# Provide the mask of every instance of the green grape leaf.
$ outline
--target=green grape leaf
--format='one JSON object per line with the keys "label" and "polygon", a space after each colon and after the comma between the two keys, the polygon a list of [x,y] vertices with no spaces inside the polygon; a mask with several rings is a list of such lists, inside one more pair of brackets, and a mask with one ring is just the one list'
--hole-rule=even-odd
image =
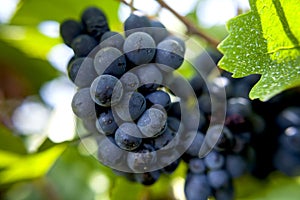
{"label": "green grape leaf", "polygon": [[60,144],[45,151],[33,154],[22,155],[15,153],[0,150],[0,163],[2,163],[0,167],[4,167],[0,172],[0,185],[4,185],[13,183],[19,181],[32,179],[40,177],[46,174],[58,157],[66,148],[66,144]]}
{"label": "green grape leaf", "polygon": [[299,44],[300,36],[300,10],[299,1],[295,0],[249,0],[251,9],[248,13],[239,16],[230,20],[227,25],[229,35],[217,48],[225,55],[219,62],[220,67],[228,71],[233,73],[233,77],[237,78],[246,76],[252,74],[261,74],[261,78],[257,84],[252,88],[249,95],[251,99],[259,98],[260,100],[265,101],[284,90],[300,85],[300,48]]}

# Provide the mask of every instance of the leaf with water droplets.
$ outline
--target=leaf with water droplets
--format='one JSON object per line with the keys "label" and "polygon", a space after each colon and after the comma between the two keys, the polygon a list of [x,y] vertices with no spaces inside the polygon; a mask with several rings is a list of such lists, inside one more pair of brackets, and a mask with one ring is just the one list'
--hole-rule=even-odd
{"label": "leaf with water droplets", "polygon": [[298,0],[249,0],[251,10],[247,13],[234,18],[228,22],[227,27],[230,35],[220,44],[218,48],[225,56],[220,60],[219,65],[222,68],[233,73],[233,77],[237,78],[246,76],[252,74],[261,74],[261,78],[257,84],[253,87],[249,95],[251,99],[258,98],[265,101],[284,90],[294,87],[300,86],[300,25],[300,8]]}

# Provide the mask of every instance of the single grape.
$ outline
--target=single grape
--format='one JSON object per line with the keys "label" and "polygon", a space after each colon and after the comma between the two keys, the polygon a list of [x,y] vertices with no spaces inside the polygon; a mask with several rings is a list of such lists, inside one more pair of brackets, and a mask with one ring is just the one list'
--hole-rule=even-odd
{"label": "single grape", "polygon": [[123,92],[123,88],[121,83],[116,77],[109,75],[99,75],[93,82],[90,88],[90,94],[94,102],[100,105],[101,106],[108,107],[117,104],[121,99]]}
{"label": "single grape", "polygon": [[229,116],[234,114],[238,114],[244,117],[249,117],[252,113],[252,108],[250,100],[245,98],[239,97],[236,97],[228,99],[227,104],[227,111],[226,111]]}
{"label": "single grape", "polygon": [[126,37],[127,37],[131,34],[136,32],[140,32],[140,31],[144,32],[148,29],[145,27],[151,27],[151,24],[149,19],[145,16],[140,16],[132,13],[125,21],[124,24],[124,28]]}
{"label": "single grape", "polygon": [[231,180],[227,171],[220,169],[218,170],[213,170],[208,172],[207,177],[209,183],[214,189],[218,189],[221,188],[226,187],[231,184]]}
{"label": "single grape", "polygon": [[96,54],[94,59],[94,63],[95,69],[98,74],[98,75],[107,74],[112,75],[116,77],[119,77],[126,72],[126,60],[125,56],[121,51],[116,48],[112,47],[105,47],[107,48],[100,49]]}
{"label": "single grape", "polygon": [[134,73],[130,72],[126,72],[120,79],[121,82],[125,91],[134,91],[139,87],[140,83],[138,78]]}
{"label": "single grape", "polygon": [[291,126],[286,129],[285,128],[284,134],[281,135],[281,137],[279,137],[279,140],[283,147],[288,150],[292,152],[292,153],[296,153],[300,154],[300,127]]}
{"label": "single grape", "polygon": [[99,115],[98,120],[96,122],[96,126],[99,131],[100,132],[105,134],[106,135],[114,134],[118,127],[118,125],[116,123],[112,112],[111,109],[106,110],[108,111],[103,112]]}
{"label": "single grape", "polygon": [[154,137],[160,134],[165,127],[167,119],[167,115],[163,108],[161,109],[159,109],[152,107],[148,109],[147,109],[139,119],[137,123],[138,126],[144,136],[149,137]]}
{"label": "single grape", "polygon": [[189,162],[189,169],[191,173],[197,174],[201,174],[205,172],[206,168],[205,164],[204,163],[203,159],[197,158],[192,158]]}
{"label": "single grape", "polygon": [[101,17],[106,18],[106,17],[103,11],[96,7],[92,6],[88,7],[83,11],[83,13],[81,14],[81,18],[82,22],[87,21],[91,18],[94,17]]}
{"label": "single grape", "polygon": [[72,41],[78,36],[82,33],[82,25],[78,22],[76,20],[70,19],[69,20],[65,20],[65,21],[61,23],[60,28],[60,34],[63,39],[65,44],[69,46],[71,46]]}
{"label": "single grape", "polygon": [[123,50],[128,59],[135,64],[138,65],[149,63],[153,58],[155,54],[155,43],[151,36],[149,34],[142,32],[135,32],[126,38],[124,43]]}
{"label": "single grape", "polygon": [[208,153],[204,159],[204,162],[207,167],[211,170],[215,170],[219,169],[223,167],[225,162],[225,159],[223,155],[216,151],[211,151],[209,154]]}
{"label": "single grape", "polygon": [[92,37],[88,35],[84,34],[82,34],[73,39],[71,46],[74,52],[77,57],[84,57],[88,55],[98,44],[98,42]]}
{"label": "single grape", "polygon": [[69,63],[68,68],[68,75],[70,79],[77,87],[82,88],[86,87],[90,87],[90,86],[94,79],[98,76],[95,70],[93,62],[93,59],[86,57],[79,57],[81,58],[76,58],[71,62]]}
{"label": "single grape", "polygon": [[188,175],[185,182],[184,191],[187,200],[207,200],[209,196],[213,195],[212,194],[212,191],[208,181],[206,175],[200,174],[188,174]]}
{"label": "single grape", "polygon": [[163,76],[159,69],[157,68],[155,64],[145,64],[147,65],[143,65],[140,67],[135,68],[133,72],[134,73],[136,74],[140,81],[140,87],[138,88],[139,92],[146,93],[148,93],[156,90],[163,81]]}
{"label": "single grape", "polygon": [[106,32],[110,30],[108,25],[106,17],[102,10],[99,9],[95,7],[87,7],[82,14],[81,19],[82,23],[88,34],[92,36],[98,40],[99,41],[102,35]]}
{"label": "single grape", "polygon": [[109,31],[107,32],[106,32],[102,35],[100,43],[100,48],[111,47],[117,48],[118,50],[123,51],[123,45],[125,40],[123,36],[120,33]]}
{"label": "single grape", "polygon": [[116,131],[115,136],[115,140],[117,144],[120,148],[128,151],[132,151],[136,149],[141,145],[142,141],[142,140],[140,132],[137,127],[134,123],[124,123],[120,125],[120,126]]}
{"label": "single grape", "polygon": [[77,117],[82,118],[87,118],[91,117],[95,115],[95,110],[94,103],[90,95],[90,89],[88,88],[85,88],[78,90],[74,96],[73,97],[71,105],[74,113]]}
{"label": "single grape", "polygon": [[169,34],[168,30],[166,28],[160,21],[156,20],[150,20],[150,23],[152,28],[149,28],[149,34],[151,35],[155,42],[157,44],[167,37]]}
{"label": "single grape", "polygon": [[143,172],[147,171],[155,164],[157,160],[157,156],[155,150],[151,145],[147,144],[143,144],[137,151],[133,153],[129,153],[127,157],[127,163],[130,169],[134,171],[132,172]]}
{"label": "single grape", "polygon": [[155,59],[155,62],[161,64],[165,65],[170,68],[172,69],[176,69],[180,67],[183,62],[184,58],[184,49],[177,41],[173,40],[164,40],[158,44],[157,47],[157,51]]}
{"label": "single grape", "polygon": [[157,104],[161,105],[165,108],[168,109],[169,105],[170,105],[171,101],[169,94],[161,90],[156,90],[158,91],[155,91],[147,95],[145,98],[147,101],[148,102],[152,104],[152,105]]}
{"label": "single grape", "polygon": [[176,41],[180,44],[181,48],[182,46],[185,52],[186,46],[184,40],[178,37],[173,35],[171,35],[167,36],[164,40],[174,40]]}
{"label": "single grape", "polygon": [[291,126],[300,126],[300,107],[289,107],[285,109],[278,115],[277,119],[277,123],[280,127],[280,128],[284,130],[285,129]]}
{"label": "single grape", "polygon": [[138,92],[129,92],[124,94],[121,100],[117,105],[113,106],[113,110],[122,120],[127,121],[133,121],[139,118],[146,109],[146,101],[143,95]]}
{"label": "single grape", "polygon": [[123,159],[124,159],[122,150],[121,149],[117,147],[117,145],[113,143],[113,140],[112,140],[107,137],[104,136],[100,138],[98,142],[98,158],[101,163],[107,166],[116,166],[120,164],[120,163],[122,164]]}
{"label": "single grape", "polygon": [[240,155],[230,154],[226,156],[226,169],[232,178],[236,178],[241,176],[246,173],[247,169],[247,164],[246,160]]}

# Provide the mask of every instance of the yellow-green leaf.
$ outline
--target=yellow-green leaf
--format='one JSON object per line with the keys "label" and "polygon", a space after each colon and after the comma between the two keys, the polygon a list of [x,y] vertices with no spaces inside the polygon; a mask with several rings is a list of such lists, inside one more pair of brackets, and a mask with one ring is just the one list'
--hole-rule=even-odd
{"label": "yellow-green leaf", "polygon": [[251,11],[246,14],[241,15],[229,21],[227,25],[229,35],[219,46],[219,50],[223,52],[224,56],[219,63],[220,67],[233,73],[233,77],[241,77],[253,74],[262,74],[261,78],[257,84],[253,87],[250,93],[250,99],[258,98],[265,101],[284,90],[300,85],[300,48],[299,44],[300,36],[300,8],[298,0],[250,0]]}
{"label": "yellow-green leaf", "polygon": [[5,167],[0,171],[0,185],[13,183],[17,181],[24,180],[32,179],[40,177],[46,174],[58,157],[66,148],[66,144],[60,144],[45,151],[34,154],[22,155],[4,151],[0,151],[0,159],[1,167]]}

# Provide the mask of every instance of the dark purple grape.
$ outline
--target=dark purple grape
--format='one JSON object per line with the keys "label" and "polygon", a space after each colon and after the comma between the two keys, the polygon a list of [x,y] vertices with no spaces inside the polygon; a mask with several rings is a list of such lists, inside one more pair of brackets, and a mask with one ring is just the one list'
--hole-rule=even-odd
{"label": "dark purple grape", "polygon": [[106,32],[110,30],[108,25],[106,17],[102,10],[99,9],[95,7],[89,7],[82,12],[81,20],[83,25],[88,34],[90,35],[99,41],[102,35]]}
{"label": "dark purple grape", "polygon": [[189,163],[189,169],[191,173],[197,174],[201,174],[205,172],[206,168],[205,164],[203,160],[204,159],[197,158],[193,158],[189,161],[188,165]]}
{"label": "dark purple grape", "polygon": [[155,54],[156,49],[155,48],[155,43],[151,36],[149,34],[142,32],[135,32],[126,38],[124,43],[123,50],[127,58],[132,62],[137,65],[145,64],[150,62],[153,58]]}
{"label": "dark purple grape", "polygon": [[204,162],[207,168],[209,168],[211,170],[215,170],[220,169],[224,166],[225,160],[224,156],[218,152],[216,151],[211,151],[209,154],[208,153],[204,159]]}
{"label": "dark purple grape", "polygon": [[210,185],[212,187],[215,189],[217,189],[227,187],[231,184],[231,180],[227,171],[223,170],[211,170],[213,171],[209,171],[207,175],[207,178]]}
{"label": "dark purple grape", "polygon": [[99,75],[93,82],[90,88],[90,92],[91,96],[95,103],[99,104],[101,106],[108,107],[117,104],[121,99],[123,93],[123,89],[122,84],[116,77],[109,75]]}
{"label": "dark purple grape", "polygon": [[155,91],[151,93],[146,96],[145,95],[145,100],[146,98],[147,102],[151,104],[151,105],[158,104],[162,106],[167,109],[168,109],[169,105],[170,105],[171,101],[169,94],[161,90],[156,90],[158,91]]}
{"label": "dark purple grape", "polygon": [[123,51],[123,45],[125,40],[123,36],[120,33],[109,31],[107,32],[106,32],[102,35],[100,43],[100,48],[111,47],[117,48],[118,50]]}
{"label": "dark purple grape", "polygon": [[103,134],[109,135],[114,134],[118,127],[118,125],[116,123],[112,112],[111,109],[106,110],[108,111],[103,112],[100,114],[96,123],[97,129],[98,129],[100,133],[105,133]]}
{"label": "dark purple grape", "polygon": [[128,154],[127,159],[127,163],[130,169],[134,171],[132,172],[143,172],[147,171],[155,164],[157,160],[157,156],[155,150],[152,146],[148,144],[144,144],[143,146],[139,148],[136,152]]}
{"label": "dark purple grape", "polygon": [[61,23],[60,28],[60,34],[63,39],[65,44],[69,46],[71,46],[71,44],[74,39],[75,38],[81,34],[83,30],[82,29],[82,25],[78,22],[76,20],[70,19],[69,20],[65,20],[65,21]]}
{"label": "dark purple grape", "polygon": [[125,21],[124,24],[124,29],[126,37],[127,37],[131,34],[136,32],[140,32],[140,31],[144,32],[148,30],[147,27],[151,27],[151,24],[149,19],[145,16],[140,16],[132,13]]}
{"label": "dark purple grape", "polygon": [[116,131],[115,136],[115,140],[117,144],[120,148],[128,151],[132,151],[136,149],[141,145],[142,141],[141,134],[138,129],[136,125],[133,123],[123,123]]}
{"label": "dark purple grape", "polygon": [[88,55],[98,44],[98,42],[92,37],[86,34],[83,34],[78,36],[72,40],[71,46],[74,52],[77,57],[84,57]]}
{"label": "dark purple grape", "polygon": [[186,179],[184,189],[185,195],[187,199],[188,200],[207,200],[209,196],[213,195],[212,194],[212,191],[207,178],[206,175],[201,174],[189,174]]}
{"label": "dark purple grape", "polygon": [[173,71],[170,69],[176,69],[180,67],[184,60],[184,53],[185,51],[183,47],[177,41],[173,40],[164,40],[157,45],[157,50],[155,60],[155,62],[167,66],[166,71]]}

